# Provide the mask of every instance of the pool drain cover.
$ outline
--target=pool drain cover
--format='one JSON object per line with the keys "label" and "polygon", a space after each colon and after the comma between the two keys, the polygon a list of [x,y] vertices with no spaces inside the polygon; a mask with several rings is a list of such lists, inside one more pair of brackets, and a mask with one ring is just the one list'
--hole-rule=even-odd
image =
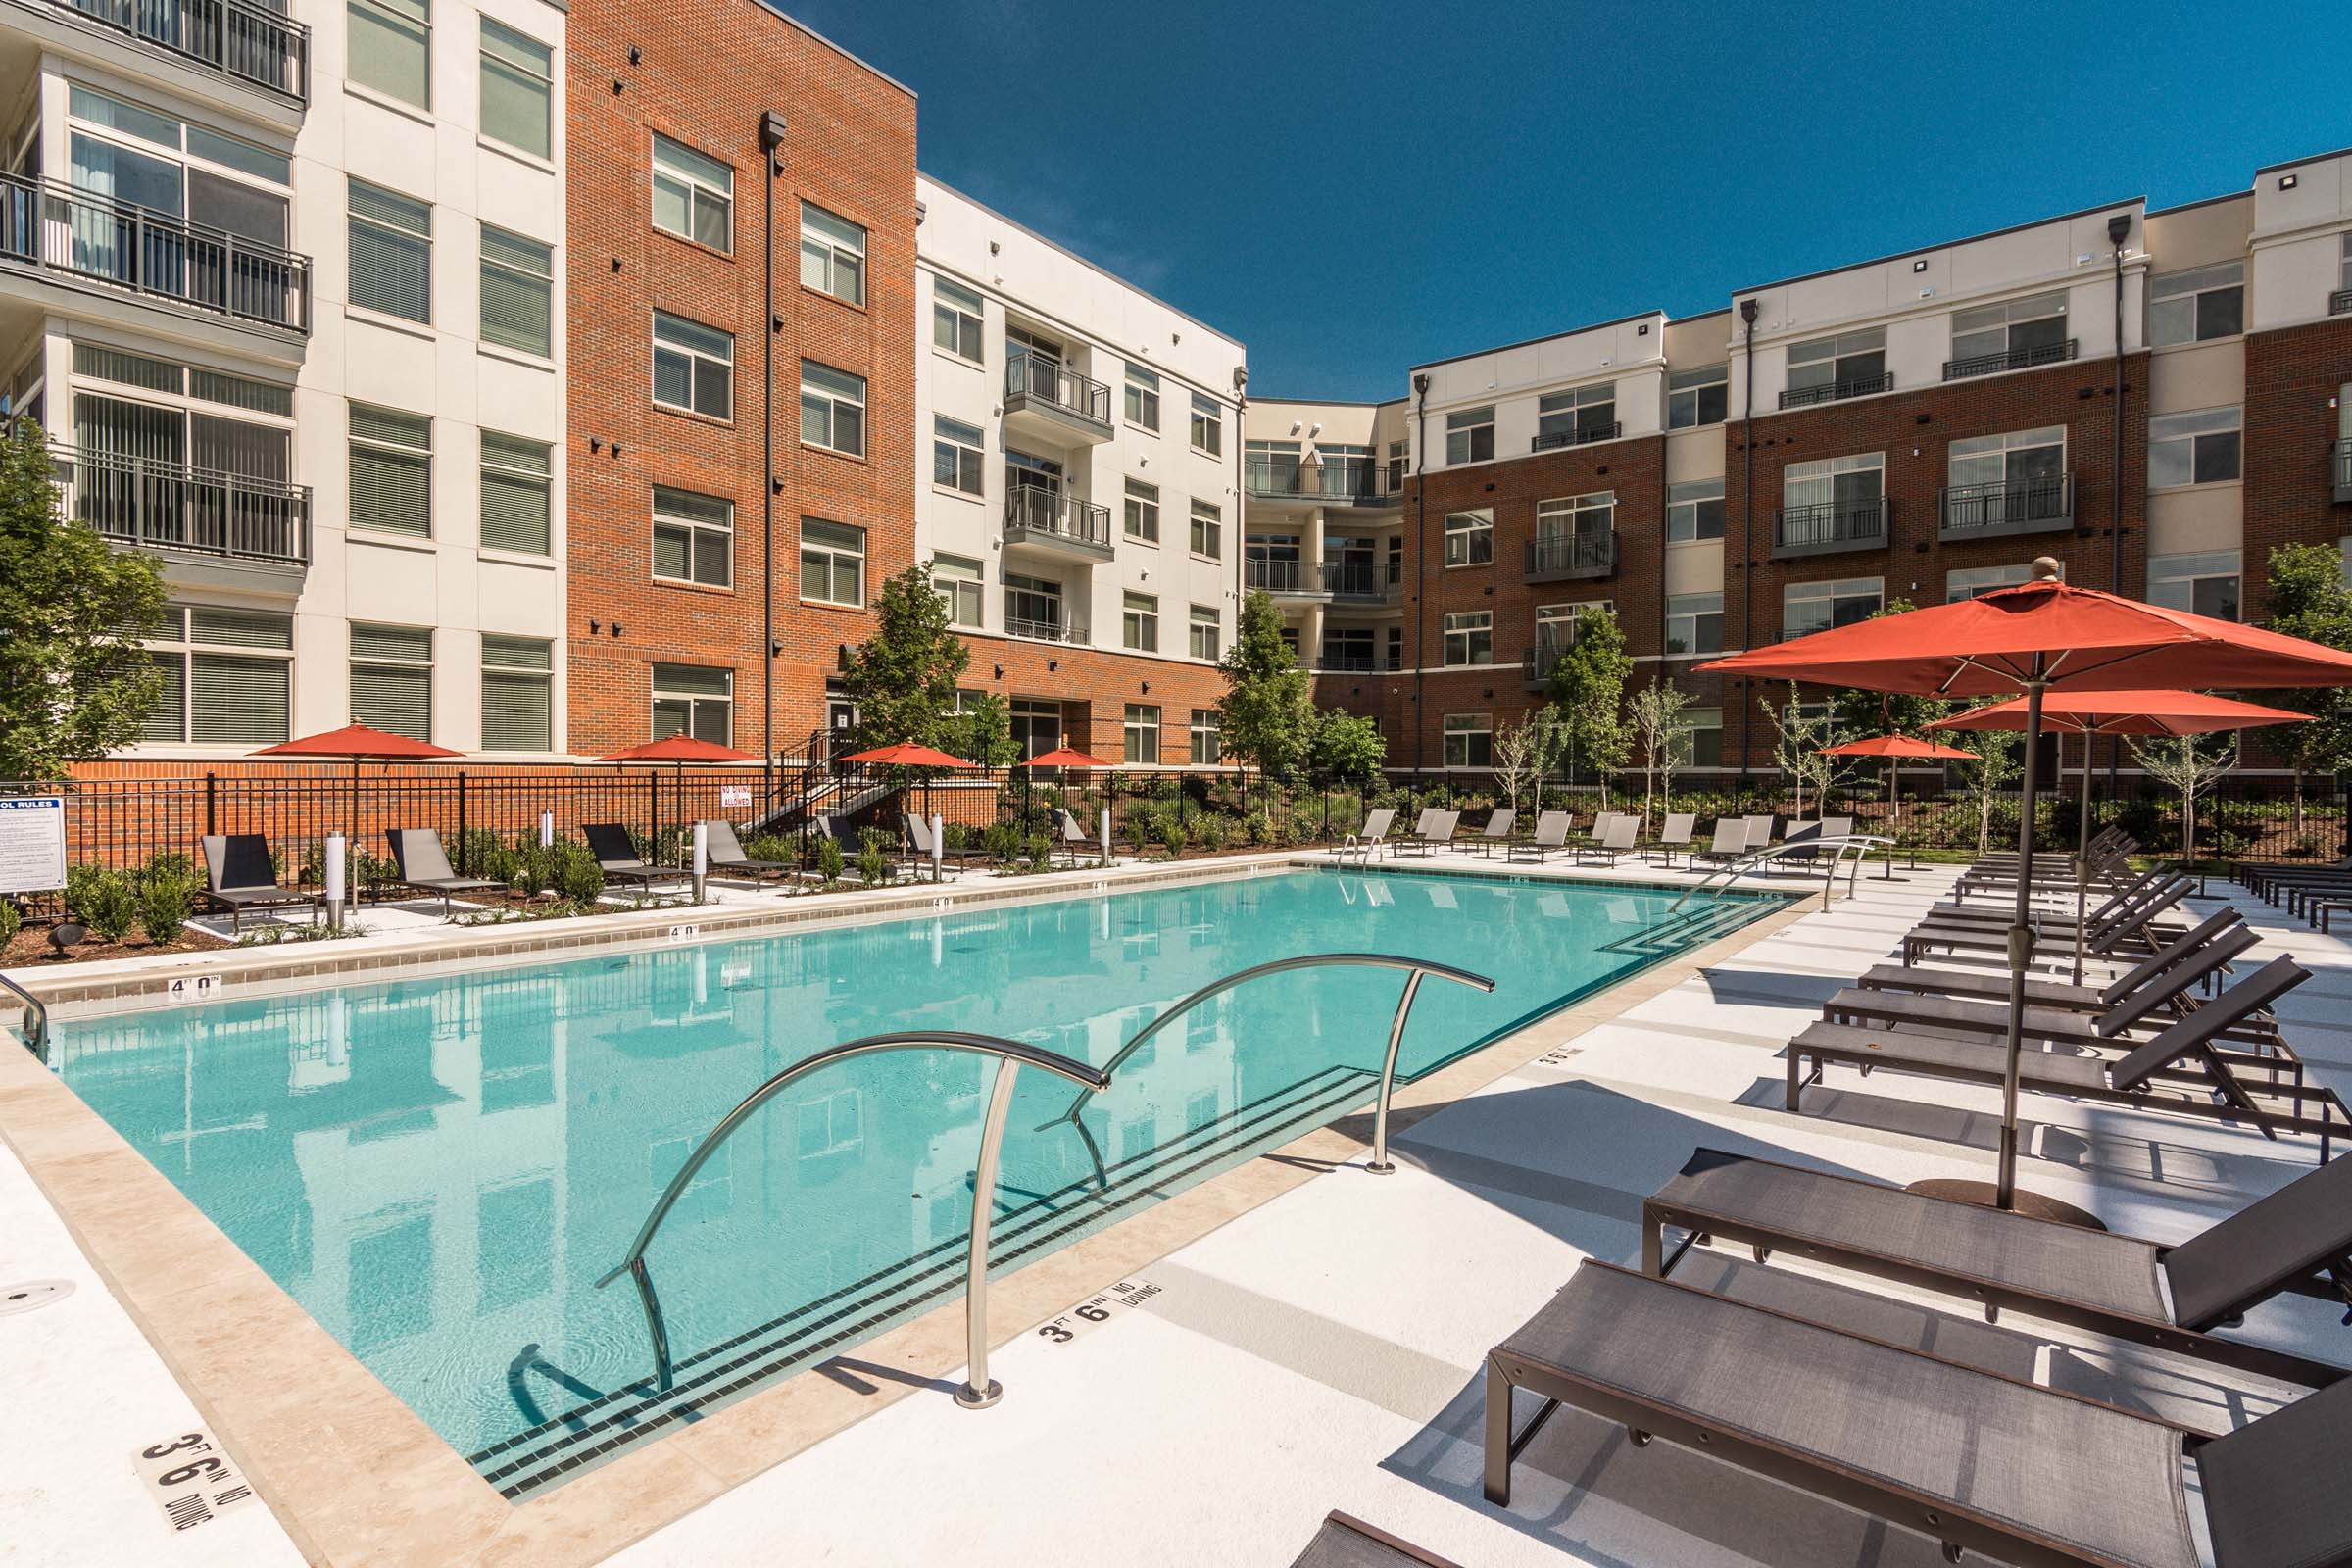
{"label": "pool drain cover", "polygon": [[41,1280],[0,1285],[0,1316],[28,1312],[53,1303],[72,1294],[75,1286],[69,1280]]}

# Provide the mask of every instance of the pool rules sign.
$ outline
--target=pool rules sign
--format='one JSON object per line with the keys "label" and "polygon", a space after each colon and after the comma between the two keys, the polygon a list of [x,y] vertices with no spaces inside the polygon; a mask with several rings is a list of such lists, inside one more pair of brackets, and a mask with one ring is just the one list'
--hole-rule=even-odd
{"label": "pool rules sign", "polygon": [[61,795],[0,797],[0,895],[49,891],[64,887],[66,879],[65,805]]}

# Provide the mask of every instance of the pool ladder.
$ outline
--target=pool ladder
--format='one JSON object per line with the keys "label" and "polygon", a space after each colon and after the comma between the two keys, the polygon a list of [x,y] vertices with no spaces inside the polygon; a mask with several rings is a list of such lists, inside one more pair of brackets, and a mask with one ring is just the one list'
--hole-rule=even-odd
{"label": "pool ladder", "polygon": [[40,999],[4,973],[0,973],[0,986],[15,994],[23,1002],[23,1018],[22,1031],[26,1045],[37,1059],[46,1063],[46,1046],[49,1029],[48,1007]]}

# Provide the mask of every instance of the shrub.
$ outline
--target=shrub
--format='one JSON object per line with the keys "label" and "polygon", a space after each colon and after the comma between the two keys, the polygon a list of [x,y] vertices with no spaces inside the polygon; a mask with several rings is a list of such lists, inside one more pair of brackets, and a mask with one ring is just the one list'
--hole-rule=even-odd
{"label": "shrub", "polygon": [[949,852],[961,852],[971,848],[972,831],[966,824],[959,822],[948,822],[943,825],[941,837],[942,847]]}
{"label": "shrub", "polygon": [[890,855],[891,836],[878,826],[860,829],[857,861],[861,879],[870,888],[890,881],[896,869]]}
{"label": "shrub", "polygon": [[1192,837],[1203,850],[1214,852],[1222,849],[1228,841],[1231,819],[1221,813],[1205,812],[1194,819],[1191,825]]}
{"label": "shrub", "polygon": [[19,906],[12,901],[0,898],[0,953],[4,953],[22,928],[23,918]]}
{"label": "shrub", "polygon": [[65,890],[66,906],[69,916],[88,925],[86,910],[96,885],[111,873],[103,866],[93,861],[69,864]]}
{"label": "shrub", "polygon": [[1023,849],[1023,859],[1027,869],[1034,872],[1041,872],[1050,869],[1053,844],[1053,840],[1043,833],[1028,837]]}
{"label": "shrub", "polygon": [[594,856],[584,844],[561,842],[547,850],[547,885],[568,902],[587,905],[596,903],[605,886],[604,875]]}
{"label": "shrub", "polygon": [[1008,822],[1001,822],[985,828],[981,835],[981,844],[984,851],[1000,861],[1009,862],[1022,853],[1024,846],[1024,836],[1018,827]]}
{"label": "shrub", "polygon": [[525,834],[518,838],[514,846],[515,867],[509,880],[513,886],[527,896],[535,897],[552,885],[552,851],[540,845],[535,836]]}
{"label": "shrub", "polygon": [[1184,848],[1187,840],[1186,825],[1180,813],[1172,811],[1163,812],[1155,824],[1155,839],[1171,858],[1179,856]]}
{"label": "shrub", "polygon": [[362,892],[372,892],[397,878],[398,868],[395,862],[361,851],[354,858],[352,864],[352,879],[355,889]]}
{"label": "shrub", "polygon": [[817,871],[823,886],[830,888],[839,881],[845,868],[845,860],[840,844],[833,836],[827,834],[817,838],[815,858]]}
{"label": "shrub", "polygon": [[763,833],[755,835],[743,844],[744,852],[751,859],[791,863],[798,860],[799,851],[796,841],[785,834]]}
{"label": "shrub", "polygon": [[119,942],[128,933],[136,918],[137,901],[131,880],[122,872],[102,869],[98,874],[87,879],[80,904],[72,910],[90,932],[107,942]]}
{"label": "shrub", "polygon": [[1254,809],[1243,820],[1243,833],[1249,844],[1270,848],[1281,847],[1290,842],[1290,835],[1285,824],[1278,821],[1263,808]]}
{"label": "shrub", "polygon": [[159,945],[172,942],[182,934],[190,914],[190,883],[185,876],[154,871],[151,867],[139,895],[139,920],[149,940]]}
{"label": "shrub", "polygon": [[194,883],[196,875],[191,858],[182,852],[160,851],[153,855],[139,875],[143,884],[162,879],[186,887]]}

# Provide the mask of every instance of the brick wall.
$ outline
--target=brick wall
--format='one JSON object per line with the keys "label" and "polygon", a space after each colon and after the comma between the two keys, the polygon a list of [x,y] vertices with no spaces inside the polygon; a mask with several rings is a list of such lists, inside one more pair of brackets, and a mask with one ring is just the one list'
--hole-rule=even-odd
{"label": "brick wall", "polygon": [[[1125,710],[1128,704],[1155,706],[1161,710],[1161,744],[1158,761],[1173,766],[1189,764],[1192,710],[1217,710],[1223,699],[1224,681],[1214,666],[1125,653],[993,637],[967,637],[972,661],[959,685],[1012,699],[1059,702],[1062,706],[1064,744],[1109,761],[1123,760]],[[1161,634],[1164,639],[1171,629],[1163,618]]]}
{"label": "brick wall", "polygon": [[2242,612],[2249,621],[2267,616],[2266,570],[2270,549],[2291,543],[2334,545],[2352,530],[2352,503],[2333,502],[2329,457],[2338,435],[2338,411],[2333,405],[2343,384],[2352,381],[2352,316],[2286,329],[2248,335],[2245,344]]}

